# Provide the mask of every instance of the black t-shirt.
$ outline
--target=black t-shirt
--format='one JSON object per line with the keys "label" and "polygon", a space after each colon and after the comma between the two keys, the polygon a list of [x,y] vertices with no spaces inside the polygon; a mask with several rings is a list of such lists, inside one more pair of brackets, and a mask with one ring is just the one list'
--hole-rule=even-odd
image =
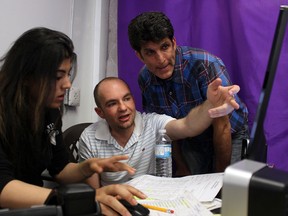
{"label": "black t-shirt", "polygon": [[68,153],[63,143],[61,127],[62,125],[60,111],[57,109],[49,109],[46,114],[45,123],[45,129],[43,138],[46,143],[50,145],[49,150],[46,155],[43,155],[35,164],[32,169],[30,168],[25,171],[25,170],[21,173],[15,174],[15,168],[3,150],[0,144],[0,193],[6,184],[15,179],[23,181],[27,183],[36,185],[43,186],[43,182],[41,176],[42,172],[47,168],[51,176],[58,174],[69,162]]}

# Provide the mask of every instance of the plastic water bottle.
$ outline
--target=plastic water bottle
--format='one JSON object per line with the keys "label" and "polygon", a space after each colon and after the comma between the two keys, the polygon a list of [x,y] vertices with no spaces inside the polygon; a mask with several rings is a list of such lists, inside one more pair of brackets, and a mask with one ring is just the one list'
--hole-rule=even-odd
{"label": "plastic water bottle", "polygon": [[166,129],[160,129],[158,135],[156,139],[155,153],[156,163],[156,176],[165,177],[172,177],[172,142],[171,140],[166,133]]}

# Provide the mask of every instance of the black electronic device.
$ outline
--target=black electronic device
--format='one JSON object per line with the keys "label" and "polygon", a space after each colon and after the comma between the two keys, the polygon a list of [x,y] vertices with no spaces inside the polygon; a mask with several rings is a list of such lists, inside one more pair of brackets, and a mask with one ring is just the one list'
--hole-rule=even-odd
{"label": "black electronic device", "polygon": [[286,32],[286,28],[288,17],[288,5],[283,5],[280,7],[280,11],[275,32],[269,59],[260,97],[257,112],[253,124],[249,141],[244,140],[243,143],[242,157],[244,158],[253,160],[265,163],[267,158],[267,146],[266,139],[264,133],[264,122],[272,89],[277,67],[282,45],[283,39]]}
{"label": "black electronic device", "polygon": [[34,206],[30,208],[14,209],[0,209],[0,216],[101,216],[101,211],[99,203],[95,201],[95,190],[87,184],[81,183],[77,184],[60,185],[57,189],[53,190],[48,199],[46,200],[45,205],[38,206]]}
{"label": "black electronic device", "polygon": [[270,55],[267,69],[261,93],[257,112],[251,133],[250,141],[244,142],[244,159],[236,163],[229,166],[225,169],[221,196],[222,200],[221,216],[260,216],[267,215],[288,216],[288,173],[284,171],[271,167],[266,164],[267,150],[267,146],[263,128],[265,117],[276,71],[282,44],[283,39],[286,32],[286,28],[288,20],[288,5],[281,6]]}
{"label": "black electronic device", "polygon": [[48,206],[44,205],[42,206],[36,206],[29,208],[16,209],[12,210],[6,209],[1,209],[0,212],[0,216],[63,216],[63,214],[61,206]]}
{"label": "black electronic device", "polygon": [[119,200],[121,204],[125,206],[132,216],[148,216],[150,214],[150,210],[138,203],[138,204],[134,206],[132,205],[127,201],[123,199]]}
{"label": "black electronic device", "polygon": [[86,184],[82,183],[77,183],[79,184],[72,184],[64,185],[60,187],[57,189],[59,206],[60,205],[62,206],[63,214],[65,216],[77,216],[100,215],[100,208],[97,202],[95,202],[95,191],[93,188]]}
{"label": "black electronic device", "polygon": [[260,216],[267,215],[288,216],[288,173],[284,171],[269,167],[264,163],[245,159],[243,160],[231,165],[225,170],[223,182],[222,195],[222,201],[221,216]]}

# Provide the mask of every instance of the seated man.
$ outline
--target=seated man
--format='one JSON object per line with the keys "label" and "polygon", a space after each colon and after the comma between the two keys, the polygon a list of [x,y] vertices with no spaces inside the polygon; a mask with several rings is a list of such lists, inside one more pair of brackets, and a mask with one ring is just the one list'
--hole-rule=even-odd
{"label": "seated man", "polygon": [[241,89],[237,85],[225,87],[221,86],[221,79],[216,79],[208,86],[207,99],[203,104],[191,110],[187,116],[178,120],[166,115],[161,115],[154,113],[141,113],[136,111],[134,100],[129,87],[123,80],[115,77],[108,77],[99,82],[94,89],[94,96],[97,107],[95,109],[96,113],[103,119],[87,127],[83,132],[80,138],[79,149],[79,161],[94,157],[101,158],[107,158],[116,155],[128,155],[129,159],[124,162],[136,169],[135,176],[125,172],[102,172],[100,175],[96,174],[91,177],[88,182],[92,187],[97,188],[101,186],[117,183],[122,183],[140,175],[147,174],[155,174],[155,153],[154,155],[156,137],[156,133],[160,128],[165,128],[169,137],[174,140],[195,136],[211,125],[213,118],[220,117],[226,115],[239,107],[233,96]]}

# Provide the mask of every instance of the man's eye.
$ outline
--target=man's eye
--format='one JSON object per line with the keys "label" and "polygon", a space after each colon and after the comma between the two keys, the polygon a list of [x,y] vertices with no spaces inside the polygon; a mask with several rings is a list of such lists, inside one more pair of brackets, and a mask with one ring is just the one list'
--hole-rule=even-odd
{"label": "man's eye", "polygon": [[169,45],[167,44],[163,45],[162,48],[163,50],[167,50],[169,47]]}
{"label": "man's eye", "polygon": [[115,105],[114,101],[113,103],[109,103],[108,102],[107,107],[111,107]]}
{"label": "man's eye", "polygon": [[154,54],[154,52],[152,51],[147,51],[144,53],[148,56],[150,56]]}
{"label": "man's eye", "polygon": [[124,98],[124,101],[128,101],[132,98],[131,97],[128,97]]}

